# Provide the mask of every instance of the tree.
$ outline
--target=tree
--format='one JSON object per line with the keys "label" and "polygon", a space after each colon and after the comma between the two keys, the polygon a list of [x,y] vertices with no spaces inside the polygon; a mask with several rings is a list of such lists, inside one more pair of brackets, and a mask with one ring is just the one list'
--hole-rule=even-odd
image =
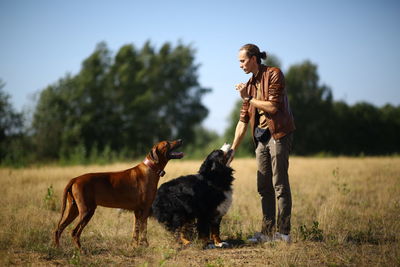
{"label": "tree", "polygon": [[384,138],[385,142],[380,142],[380,153],[388,154],[389,153],[400,153],[400,140],[398,137],[398,133],[400,133],[400,105],[396,107],[391,105],[387,104],[380,108],[380,112],[382,124],[383,125],[381,129],[378,129],[378,135],[376,140],[383,140]]}
{"label": "tree", "polygon": [[[0,163],[3,163],[8,157],[8,160],[13,160],[14,149],[21,149],[14,145],[21,136],[23,132],[23,119],[22,114],[15,111],[10,101],[10,95],[3,91],[5,84],[0,78]],[[16,153],[19,151],[15,151]]]}
{"label": "tree", "polygon": [[289,101],[295,119],[296,129],[294,147],[294,152],[298,154],[312,154],[325,150],[325,146],[332,137],[332,127],[335,127],[332,123],[332,94],[330,88],[325,85],[320,85],[317,70],[317,66],[309,61],[303,63],[291,66],[285,75],[286,89],[288,93]]}
{"label": "tree", "polygon": [[150,71],[150,83],[149,87],[153,89],[154,99],[154,106],[158,107],[156,118],[158,118],[158,123],[159,139],[182,136],[188,142],[193,141],[194,131],[194,127],[200,123],[208,115],[208,111],[201,101],[202,97],[211,90],[199,86],[197,72],[198,66],[194,64],[194,51],[189,47],[179,44],[174,50],[168,42],[161,47],[159,54],[155,58],[155,64]]}
{"label": "tree", "polygon": [[[358,155],[362,154],[371,155],[396,153],[400,152],[400,142],[396,135],[400,130],[400,108],[387,105],[379,109],[368,103],[358,103],[352,106],[340,101],[334,102],[330,88],[320,83],[316,65],[307,60],[302,63],[291,66],[285,75],[286,87],[290,104],[295,120],[296,128],[293,145],[294,153],[302,155],[312,155],[318,153],[325,153],[337,155]],[[241,99],[236,104],[230,118],[230,124],[225,134],[226,138],[233,137],[241,105]],[[238,155],[251,155],[253,151],[250,134],[248,134]]]}
{"label": "tree", "polygon": [[[236,128],[239,118],[240,110],[242,106],[242,100],[240,99],[236,101],[235,105],[230,114],[228,119],[230,123],[229,124],[227,129],[226,129],[224,134],[225,140],[233,140],[235,133]],[[255,148],[254,147],[253,139],[252,139],[250,126],[249,124],[246,135],[242,140],[242,142],[239,147],[235,153],[236,158],[237,157],[246,157],[254,155]]]}
{"label": "tree", "polygon": [[[134,151],[144,151],[144,145],[136,140],[146,140],[145,144],[151,143],[152,137],[146,135],[152,127],[151,122],[145,121],[150,115],[149,111],[146,107],[151,105],[151,95],[146,88],[143,78],[144,72],[144,64],[140,57],[140,51],[137,51],[133,45],[129,44],[121,47],[115,57],[108,76],[108,87],[113,89],[107,91],[107,99],[109,99],[112,106],[111,108],[113,116],[111,117],[109,122],[116,131],[119,137],[113,147],[114,150],[119,151],[127,147]],[[143,131],[137,131],[137,125],[143,125]]]}
{"label": "tree", "polygon": [[0,141],[3,142],[7,137],[15,135],[21,132],[22,124],[22,115],[16,112],[10,102],[10,95],[3,91],[4,86],[5,88],[5,84],[0,78]]}
{"label": "tree", "polygon": [[63,113],[66,117],[65,125],[62,137],[61,151],[62,155],[67,156],[74,150],[76,146],[83,145],[87,152],[97,146],[102,150],[108,145],[115,148],[116,136],[119,129],[115,129],[110,121],[115,115],[112,109],[111,101],[107,97],[107,93],[114,88],[108,86],[107,82],[108,74],[112,64],[111,53],[104,42],[97,44],[95,51],[88,58],[83,61],[81,70],[74,78],[71,84],[74,87],[70,90],[66,87],[66,91],[63,98],[66,99],[67,107]]}
{"label": "tree", "polygon": [[201,101],[203,96],[211,90],[199,86],[197,74],[198,66],[194,62],[194,49],[179,43],[175,48],[167,42],[157,51],[148,41],[139,51],[132,45],[122,46],[113,58],[105,43],[100,43],[89,57],[83,61],[81,71],[75,76],[69,75],[44,90],[41,94],[35,113],[33,125],[36,143],[42,158],[68,157],[78,149],[87,156],[107,149],[119,153],[134,155],[143,155],[157,140],[181,138],[188,142],[193,141],[195,129],[207,115],[208,111]]}

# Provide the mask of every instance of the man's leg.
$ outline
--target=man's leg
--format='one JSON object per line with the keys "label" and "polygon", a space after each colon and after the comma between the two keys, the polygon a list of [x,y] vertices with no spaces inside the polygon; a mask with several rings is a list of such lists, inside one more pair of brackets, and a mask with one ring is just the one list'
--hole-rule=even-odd
{"label": "man's leg", "polygon": [[291,193],[288,174],[289,160],[289,154],[291,150],[292,138],[293,138],[292,134],[289,134],[284,137],[278,140],[274,140],[272,137],[267,146],[270,148],[272,167],[273,180],[273,184],[278,204],[278,220],[277,224],[279,233],[287,235],[290,233],[291,223],[290,221],[291,217],[291,212],[292,204]]}
{"label": "man's leg", "polygon": [[261,201],[263,217],[261,233],[267,235],[272,236],[274,225],[275,227],[275,220],[276,208],[275,193],[272,181],[272,177],[271,158],[269,149],[266,143],[259,142],[256,151],[256,157],[258,169],[257,174],[257,188],[259,193],[261,197]]}

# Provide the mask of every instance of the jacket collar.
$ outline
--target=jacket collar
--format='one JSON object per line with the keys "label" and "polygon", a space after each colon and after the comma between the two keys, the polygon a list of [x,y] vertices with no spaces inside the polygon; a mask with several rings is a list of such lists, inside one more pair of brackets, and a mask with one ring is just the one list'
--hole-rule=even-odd
{"label": "jacket collar", "polygon": [[151,160],[146,157],[143,162],[146,166],[147,166],[159,176],[163,177],[165,175],[165,171],[162,169],[158,168],[158,166]]}

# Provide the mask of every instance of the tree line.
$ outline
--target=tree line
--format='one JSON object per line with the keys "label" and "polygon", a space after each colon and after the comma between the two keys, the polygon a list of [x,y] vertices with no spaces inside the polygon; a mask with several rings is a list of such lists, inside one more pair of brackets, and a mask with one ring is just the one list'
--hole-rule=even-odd
{"label": "tree line", "polygon": [[[334,101],[331,89],[327,86],[320,83],[316,65],[309,61],[305,61],[299,64],[291,65],[285,75],[285,79],[290,105],[295,118],[296,130],[294,134],[293,153],[297,155],[349,155],[353,156],[366,155],[391,155],[400,153],[400,140],[397,136],[400,132],[400,106],[394,106],[387,104],[382,107],[378,107],[366,102],[360,102],[351,106],[342,101]],[[230,125],[226,131],[225,138],[231,138],[234,134],[241,103],[240,99],[236,104],[230,116]],[[250,136],[248,135],[241,146],[239,155],[252,155],[254,150]],[[275,60],[272,65],[280,65]]]}
{"label": "tree line", "polygon": [[[75,75],[68,74],[42,90],[38,98],[31,120],[24,123],[23,114],[15,111],[10,102],[9,97],[3,90],[5,84],[0,79],[0,164],[5,165],[15,165],[36,162],[56,161],[60,162],[79,163],[129,159],[144,155],[157,140],[180,138],[185,140],[185,149],[189,154],[202,157],[219,143],[232,140],[239,115],[240,99],[234,106],[229,119],[229,126],[222,137],[200,125],[209,113],[201,98],[212,90],[202,87],[198,81],[198,65],[195,61],[195,50],[190,46],[179,43],[175,47],[167,42],[157,49],[148,41],[140,49],[131,44],[123,45],[114,56],[105,43],[99,43],[93,53],[83,60],[80,71]],[[396,136],[400,131],[400,106],[386,105],[382,107],[376,107],[368,103],[359,103],[351,106],[342,101],[334,101],[331,90],[328,86],[320,84],[316,65],[308,61],[290,67],[285,74],[287,90],[297,129],[295,135],[293,153],[299,155],[314,155],[320,153],[331,155],[377,155],[398,153],[400,149],[400,142]],[[254,148],[249,135],[240,148],[238,155],[247,156],[253,155]],[[279,59],[271,56],[267,64],[279,66]]]}

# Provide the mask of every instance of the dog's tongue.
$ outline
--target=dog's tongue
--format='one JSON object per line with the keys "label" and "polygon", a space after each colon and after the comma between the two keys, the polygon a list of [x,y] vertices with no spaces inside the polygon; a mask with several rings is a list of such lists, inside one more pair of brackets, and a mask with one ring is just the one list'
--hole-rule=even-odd
{"label": "dog's tongue", "polygon": [[182,152],[172,152],[171,151],[170,156],[176,159],[179,159],[183,157],[184,155],[184,153]]}

